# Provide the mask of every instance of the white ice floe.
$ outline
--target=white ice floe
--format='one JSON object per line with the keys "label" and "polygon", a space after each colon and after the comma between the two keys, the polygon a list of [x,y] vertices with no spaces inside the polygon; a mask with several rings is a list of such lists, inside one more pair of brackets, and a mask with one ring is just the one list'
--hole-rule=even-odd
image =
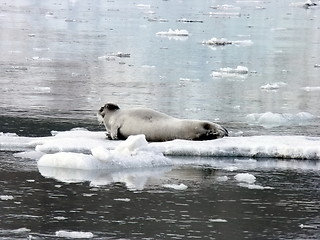
{"label": "white ice floe", "polygon": [[220,219],[209,219],[209,222],[216,223],[225,223],[228,221],[226,219],[222,219],[218,218]]}
{"label": "white ice floe", "polygon": [[223,38],[218,38],[214,37],[210,39],[202,42],[203,45],[214,46],[224,46],[228,45],[245,46],[251,46],[253,44],[252,40],[233,40],[233,41]]}
{"label": "white ice floe", "polygon": [[273,189],[275,188],[267,186],[256,185],[258,184],[244,183],[240,183],[239,186],[242,187],[250,189],[262,190]]}
{"label": "white ice floe", "polygon": [[224,12],[208,12],[206,15],[217,17],[240,17],[241,15],[241,13],[239,12],[228,12],[222,11]]}
{"label": "white ice floe", "polygon": [[189,32],[188,31],[183,29],[182,30],[176,29],[177,30],[168,29],[170,30],[166,31],[157,32],[156,35],[165,36],[180,36],[185,37],[189,36]]}
{"label": "white ice floe", "polygon": [[15,198],[11,195],[0,195],[0,200],[6,201],[4,200],[11,200]]}
{"label": "white ice floe", "polygon": [[[136,139],[137,147],[132,147],[130,141],[116,141],[106,139],[105,132],[94,132],[80,129],[75,131],[57,132],[53,132],[54,136],[42,137],[21,137],[15,134],[8,134],[0,133],[0,150],[5,151],[19,151],[29,153],[25,156],[38,160],[41,156],[48,161],[61,161],[67,163],[58,163],[62,165],[73,161],[72,158],[77,159],[84,162],[95,162],[87,168],[93,170],[94,166],[101,167],[111,167],[113,164],[121,168],[157,166],[165,165],[168,166],[173,163],[162,155],[175,156],[193,156],[216,157],[246,157],[251,158],[256,157],[308,159],[320,159],[320,137],[296,136],[262,136],[240,137],[226,137],[221,139],[206,141],[197,141],[177,140],[165,142],[143,143],[140,135]],[[313,118],[313,115],[306,113],[302,113],[294,115],[300,119],[308,119]],[[251,117],[256,122],[260,115],[253,114]],[[119,152],[115,151],[116,147],[123,149]],[[106,157],[105,153],[111,154],[111,158]],[[130,154],[128,155],[124,154],[127,150]],[[63,153],[60,155],[53,155],[56,153]],[[20,152],[22,158],[25,155]],[[81,164],[74,160],[75,164]]]}
{"label": "white ice floe", "polygon": [[93,233],[89,232],[74,231],[70,231],[60,230],[61,231],[56,231],[55,235],[58,237],[67,238],[73,238],[77,239],[88,238],[92,238],[94,237]]}
{"label": "white ice floe", "polygon": [[282,87],[288,85],[284,82],[277,82],[273,83],[269,83],[265,85],[262,85],[260,88],[264,90],[268,90],[266,91],[270,90],[272,91],[277,90]]}
{"label": "white ice floe", "polygon": [[229,180],[228,176],[220,176],[215,179],[220,182],[224,182]]}
{"label": "white ice floe", "polygon": [[313,115],[309,113],[305,112],[301,112],[296,114],[286,113],[281,114],[279,113],[265,112],[267,113],[256,113],[248,114],[246,117],[247,122],[250,124],[256,124],[264,127],[267,128],[297,124],[301,125],[306,124],[311,121],[316,119],[317,118]]}
{"label": "white ice floe", "polygon": [[189,187],[182,183],[180,184],[164,184],[163,187],[168,188],[170,188],[176,190],[185,190]]}
{"label": "white ice floe", "polygon": [[306,0],[308,1],[300,2],[294,2],[290,3],[290,6],[295,7],[302,7],[306,9],[314,8],[318,7],[319,3],[315,2],[316,1]]}
{"label": "white ice floe", "polygon": [[213,71],[211,74],[212,77],[215,78],[234,78],[240,78],[242,79],[246,77],[248,73],[249,72],[247,67],[243,66],[237,66],[236,68],[232,68],[228,67],[225,68],[221,68],[217,71]]}
{"label": "white ice floe", "polygon": [[256,181],[256,177],[252,174],[246,173],[239,173],[234,176],[234,177],[237,181],[242,182],[248,183],[251,184],[255,182]]}
{"label": "white ice floe", "polygon": [[319,91],[320,91],[320,86],[316,86],[310,87],[312,86],[308,86],[303,88],[302,89],[308,92]]}

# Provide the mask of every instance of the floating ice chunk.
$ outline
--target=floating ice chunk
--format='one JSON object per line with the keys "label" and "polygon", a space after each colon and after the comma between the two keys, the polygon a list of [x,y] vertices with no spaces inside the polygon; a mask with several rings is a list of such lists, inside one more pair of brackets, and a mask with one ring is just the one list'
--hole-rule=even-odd
{"label": "floating ice chunk", "polygon": [[11,200],[15,198],[11,195],[0,195],[0,200]]}
{"label": "floating ice chunk", "polygon": [[284,83],[285,82],[277,82],[275,83],[269,83],[260,87],[261,89],[266,90],[277,90],[282,87],[288,84]]}
{"label": "floating ice chunk", "polygon": [[45,93],[50,93],[51,92],[51,88],[49,87],[36,87],[32,88],[36,91],[37,91]]}
{"label": "floating ice chunk", "polygon": [[151,8],[151,5],[147,4],[136,4],[135,6],[138,8]]}
{"label": "floating ice chunk", "polygon": [[226,176],[220,176],[216,178],[217,181],[222,182],[228,181],[229,178]]}
{"label": "floating ice chunk", "polygon": [[117,198],[115,199],[113,200],[115,201],[119,201],[128,202],[132,201],[128,198]]}
{"label": "floating ice chunk", "polygon": [[186,185],[181,183],[182,184],[177,185],[179,184],[164,184],[163,187],[168,188],[170,188],[176,190],[185,190],[189,187],[187,186]]}
{"label": "floating ice chunk", "polygon": [[52,59],[48,58],[41,57],[37,56],[31,58],[34,60],[41,61],[52,61]]}
{"label": "floating ice chunk", "polygon": [[320,86],[316,86],[312,87],[310,86],[309,86],[302,88],[302,89],[308,92],[319,91],[320,91]]}
{"label": "floating ice chunk", "polygon": [[71,238],[79,238],[77,239],[86,238],[92,238],[94,237],[93,233],[89,232],[74,231],[70,231],[60,230],[61,231],[56,231],[55,235],[58,237]]}
{"label": "floating ice chunk", "polygon": [[239,12],[209,12],[207,15],[218,17],[240,17],[241,15],[241,13]]}
{"label": "floating ice chunk", "polygon": [[61,216],[52,217],[55,218],[53,219],[60,220],[58,221],[69,219],[66,217]]}
{"label": "floating ice chunk", "polygon": [[222,46],[228,45],[232,44],[232,41],[228,41],[227,39],[223,38],[216,38],[214,37],[206,41],[203,41],[202,44],[207,45]]}
{"label": "floating ice chunk", "polygon": [[236,174],[234,177],[237,181],[241,182],[250,183],[254,183],[256,181],[256,177],[254,175],[247,173],[238,173],[240,174]]}
{"label": "floating ice chunk", "polygon": [[15,233],[21,233],[30,232],[31,230],[27,228],[23,227],[24,228],[20,228],[12,230],[11,231]]}
{"label": "floating ice chunk", "polygon": [[232,9],[236,10],[238,10],[241,8],[233,5],[225,4],[224,4],[222,5],[210,6],[210,8],[217,9],[230,10],[234,10]]}
{"label": "floating ice chunk", "polygon": [[252,40],[241,40],[231,41],[224,38],[216,38],[214,37],[206,41],[203,41],[202,43],[203,45],[216,46],[236,45],[237,46],[251,46],[253,44]]}
{"label": "floating ice chunk", "polygon": [[214,78],[235,78],[233,77],[238,78],[244,79],[247,76],[248,72],[248,68],[244,66],[237,66],[236,68],[232,68],[228,67],[224,68],[220,68],[220,70],[218,71],[213,71],[211,75]]}
{"label": "floating ice chunk", "polygon": [[318,226],[316,225],[310,225],[300,224],[299,227],[303,229],[303,228],[312,229],[318,229]]}
{"label": "floating ice chunk", "polygon": [[203,23],[203,21],[201,20],[195,20],[183,18],[182,19],[178,19],[177,22],[192,23]]}
{"label": "floating ice chunk", "polygon": [[312,120],[316,118],[315,116],[309,113],[305,112],[301,112],[296,114],[292,114],[286,113],[282,114],[269,112],[264,113],[258,114],[259,113],[248,114],[246,117],[247,122],[251,124],[257,124],[262,126],[266,128],[278,127],[279,126],[294,124],[305,124]]}
{"label": "floating ice chunk", "polygon": [[306,9],[314,8],[318,6],[318,4],[317,3],[310,0],[308,0],[304,2],[294,2],[290,4],[290,6],[297,7],[302,7]]}
{"label": "floating ice chunk", "polygon": [[238,66],[235,68],[234,69],[229,67],[225,68],[220,68],[220,71],[223,72],[231,73],[244,74],[248,74],[248,68],[244,66]]}
{"label": "floating ice chunk", "polygon": [[176,29],[176,30],[169,29],[167,32],[163,31],[161,32],[157,32],[156,35],[172,36],[189,36],[189,32],[188,31],[183,29],[181,30]]}
{"label": "floating ice chunk", "polygon": [[229,222],[225,219],[209,219],[209,222],[220,223],[224,223]]}
{"label": "floating ice chunk", "polygon": [[260,185],[255,184],[241,183],[240,182],[239,186],[244,187],[250,189],[254,189],[261,190],[270,189],[268,190],[273,189],[275,188],[266,186],[265,187]]}

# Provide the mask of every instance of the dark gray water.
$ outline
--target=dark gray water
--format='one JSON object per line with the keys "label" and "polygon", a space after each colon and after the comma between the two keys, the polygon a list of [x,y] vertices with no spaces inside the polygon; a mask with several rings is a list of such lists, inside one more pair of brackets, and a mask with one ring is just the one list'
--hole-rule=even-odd
{"label": "dark gray water", "polygon": [[[17,134],[21,136],[49,136],[51,130],[69,130],[75,127],[83,127],[93,131],[104,129],[96,122],[96,112],[104,102],[116,102],[122,107],[146,106],[183,118],[200,118],[218,122],[227,127],[232,136],[265,135],[265,134],[319,136],[319,111],[320,31],[319,8],[307,9],[298,4],[292,6],[291,1],[188,1],[184,0],[154,1],[33,1],[0,1],[0,132]],[[181,158],[181,166],[164,168],[82,172],[81,175],[93,176],[100,184],[87,181],[69,182],[45,176],[34,160],[17,157],[11,151],[0,149],[0,169],[0,238],[8,239],[51,239],[57,237],[57,231],[75,231],[79,238],[82,232],[93,234],[94,239],[320,239],[319,161],[258,159],[252,167],[252,159]],[[255,175],[257,187],[253,189],[235,180],[235,175],[244,172]],[[168,37],[155,34],[171,29],[188,30],[188,37]],[[227,39],[234,44],[223,46],[208,46],[201,43],[214,37]],[[222,69],[228,67],[234,69],[238,66],[249,68],[246,74],[224,73]],[[195,21],[186,23],[177,21],[184,18]]]}

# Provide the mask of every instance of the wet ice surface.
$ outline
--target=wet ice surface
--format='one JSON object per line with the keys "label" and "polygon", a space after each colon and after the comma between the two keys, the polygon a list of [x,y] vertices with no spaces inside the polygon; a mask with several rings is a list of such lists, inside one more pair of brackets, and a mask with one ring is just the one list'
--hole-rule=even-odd
{"label": "wet ice surface", "polygon": [[[120,239],[181,239],[206,238],[233,239],[237,238],[266,239],[319,239],[319,162],[318,157],[319,109],[319,6],[310,6],[303,1],[200,1],[144,1],[128,3],[128,1],[1,1],[0,87],[0,131],[7,134],[1,135],[0,170],[0,200],[1,210],[0,235],[2,239],[26,239],[29,235],[33,239],[71,238]],[[182,118],[198,118],[222,123],[229,131],[231,138],[216,142],[200,144],[177,142],[165,144],[167,151],[144,152],[118,159],[119,155],[110,153],[119,143],[106,142],[106,148],[101,148],[103,128],[97,125],[96,112],[104,103],[112,101],[123,107],[148,107]],[[102,160],[105,167],[119,159],[117,169],[82,169],[39,166],[39,158],[56,154],[65,162],[68,157],[75,156],[85,162],[88,156],[95,163]],[[88,128],[94,136],[79,138],[73,146],[67,138],[52,142],[50,130],[65,131],[77,127]],[[139,167],[132,167],[132,158]],[[270,153],[261,158],[261,152]],[[155,158],[158,165],[151,164]],[[97,141],[96,134],[102,137]]]}

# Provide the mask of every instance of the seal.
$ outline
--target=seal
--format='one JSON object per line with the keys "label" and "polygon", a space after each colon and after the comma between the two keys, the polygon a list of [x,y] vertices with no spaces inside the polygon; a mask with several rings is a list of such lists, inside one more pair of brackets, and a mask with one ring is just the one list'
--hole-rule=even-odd
{"label": "seal", "polygon": [[208,121],[181,119],[179,119],[151,109],[145,108],[119,109],[121,108],[117,105],[112,103],[106,103],[98,112],[98,117],[102,117],[102,121],[107,131],[107,135],[109,139],[118,140],[125,140],[131,135],[145,134],[147,141],[156,142],[168,141],[176,139],[195,140],[210,140],[225,137],[223,136],[228,136],[228,131],[223,127],[218,124]]}

